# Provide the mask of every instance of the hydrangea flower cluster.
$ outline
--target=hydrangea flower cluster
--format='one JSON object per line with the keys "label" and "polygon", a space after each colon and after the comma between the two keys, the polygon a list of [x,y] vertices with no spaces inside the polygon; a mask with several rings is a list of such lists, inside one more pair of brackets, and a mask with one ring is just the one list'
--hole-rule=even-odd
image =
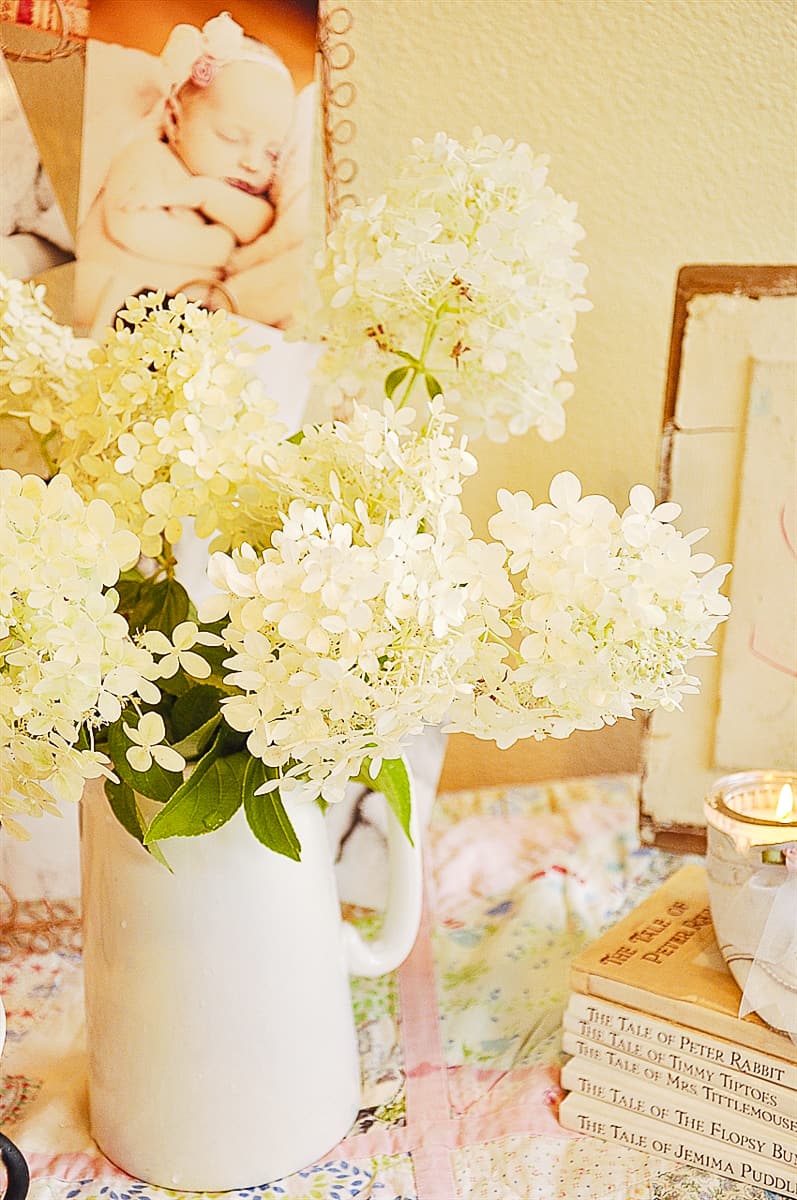
{"label": "hydrangea flower cluster", "polygon": [[102,345],[94,350],[80,390],[61,418],[65,448],[58,464],[84,496],[106,499],[118,517],[140,538],[143,554],[159,559],[182,534],[182,518],[195,516],[198,535],[207,536],[218,527],[217,511],[235,492],[251,464],[259,464],[264,454],[285,431],[274,419],[275,408],[235,340],[238,329],[223,313],[209,313],[180,296],[165,303],[160,293],[129,299],[115,330],[109,330]]}
{"label": "hydrangea flower cluster", "polygon": [[708,653],[708,638],[730,611],[729,601],[718,591],[730,566],[716,566],[710,555],[691,552],[705,529],[684,536],[670,523],[681,511],[673,502],[656,506],[651,490],[640,485],[631,490],[629,507],[621,515],[604,496],[582,496],[579,480],[566,471],[552,481],[549,504],[534,505],[528,494],[499,491],[500,512],[489,520],[490,533],[509,551],[507,565],[518,595],[513,605],[501,615],[509,642],[486,641],[468,670],[473,691],[459,698],[450,711],[450,728],[493,740],[503,749],[524,738],[567,737],[576,729],[595,729],[640,710],[679,708],[684,695],[698,690],[698,680],[685,671],[691,657]]}
{"label": "hydrangea flower cluster", "polygon": [[131,639],[125,618],[116,611],[118,599],[114,586],[121,570],[136,562],[140,548],[134,534],[118,528],[109,505],[98,499],[85,503],[65,476],[58,475],[48,484],[37,477],[4,470],[0,472],[0,813],[5,829],[26,836],[10,814],[58,811],[52,797],[78,800],[85,779],[109,772],[102,755],[76,745],[81,726],[97,727],[116,721],[131,696],[155,703],[161,695],[152,682],[157,672],[151,655]]}
{"label": "hydrangea flower cluster", "polygon": [[249,547],[211,558],[210,577],[222,594],[206,602],[204,617],[229,621],[221,634],[231,652],[226,680],[241,693],[222,701],[222,712],[234,729],[248,734],[248,750],[281,773],[280,791],[299,786],[334,802],[367,759],[393,758],[422,725],[448,719],[448,728],[494,739],[504,748],[523,737],[568,736],[577,728],[591,729],[655,705],[675,706],[697,683],[684,670],[730,607],[717,590],[727,571],[690,549],[702,530],[685,538],[669,522],[680,512],[676,505],[655,506],[649,489],[636,487],[622,517],[605,497],[582,497],[576,476],[561,474],[552,483],[550,504],[535,507],[527,494],[500,493],[501,512],[491,519],[492,545],[474,538],[457,496],[470,456],[446,434],[446,415],[437,407],[440,429],[423,436],[411,432],[412,414],[391,412],[384,417],[355,407],[352,426],[322,426],[293,448],[293,466],[284,461],[279,485],[290,497],[264,550]]}
{"label": "hydrangea flower cluster", "polygon": [[339,519],[359,521],[356,508],[363,503],[381,519],[393,513],[413,514],[419,526],[438,519],[461,493],[463,478],[476,473],[477,463],[462,437],[457,442],[452,433],[452,419],[439,399],[429,403],[427,424],[421,434],[413,430],[416,413],[410,408],[397,411],[389,401],[379,410],[354,404],[349,419],[303,428],[300,437],[282,441],[265,455],[261,469],[251,469],[228,504],[218,506],[220,536],[211,548],[238,547],[245,543],[259,549],[266,548],[289,506],[297,499],[313,507],[336,502]]}
{"label": "hydrangea flower cluster", "polygon": [[89,340],[76,338],[72,331],[56,322],[44,299],[44,286],[11,279],[0,273],[0,416],[26,422],[37,436],[45,470],[52,467],[57,452],[59,424],[63,410],[67,407],[89,369],[89,354],[92,344]]}
{"label": "hydrangea flower cluster", "polygon": [[393,372],[390,386],[402,400],[421,375],[444,390],[448,407],[461,416],[465,432],[501,441],[534,427],[548,440],[564,433],[564,402],[573,389],[561,374],[575,369],[572,340],[577,311],[591,307],[583,297],[586,267],[575,260],[575,246],[583,235],[574,206],[555,193],[547,183],[547,158],[534,155],[528,146],[478,134],[467,146],[439,133],[430,143],[417,140],[397,180],[379,200],[343,211],[318,262],[321,303],[315,330],[327,348],[319,366],[330,398],[340,408],[350,396],[377,403],[387,372]]}
{"label": "hydrangea flower cluster", "polygon": [[[115,769],[120,779],[107,793],[118,819],[142,844],[214,830],[242,806],[256,838],[294,858],[299,846],[281,802],[290,794],[336,802],[353,778],[375,778],[408,830],[409,786],[398,759],[408,739],[430,722],[509,745],[521,738],[564,737],[655,706],[674,707],[698,685],[686,668],[730,609],[719,590],[727,569],[692,549],[703,531],[683,536],[672,524],[680,510],[637,486],[622,514],[604,497],[583,496],[575,475],[558,475],[544,504],[503,490],[485,542],[475,537],[462,507],[463,481],[477,469],[466,440],[470,430],[501,440],[534,427],[546,438],[561,434],[575,316],[585,306],[575,210],[546,184],[546,162],[524,146],[479,135],[466,147],[442,135],[417,143],[401,175],[380,201],[344,212],[320,267],[322,373],[345,415],[286,438],[226,314],[158,294],[130,299],[102,344],[85,353],[68,330],[51,321],[38,290],[4,282],[0,291],[0,410],[28,420],[60,474],[51,483],[6,472],[0,480],[0,809],[33,813],[54,807],[45,783],[75,798],[84,778]],[[213,537],[208,574],[217,591],[196,611],[176,575],[172,548],[190,515],[200,537]],[[135,799],[138,793],[161,806],[147,827]],[[152,562],[118,576],[140,549]]]}
{"label": "hydrangea flower cluster", "polygon": [[[226,681],[241,692],[222,701],[222,712],[232,728],[247,733],[250,752],[281,771],[280,790],[283,794],[302,779],[301,789],[335,802],[368,757],[376,764],[399,755],[403,741],[425,723],[440,722],[458,690],[460,668],[476,651],[476,641],[485,634],[485,608],[510,602],[514,592],[500,568],[504,554],[473,539],[459,500],[462,475],[473,471],[473,458],[446,433],[446,415],[439,406],[424,437],[411,429],[413,412],[393,413],[389,405],[387,414],[356,408],[350,425],[328,424],[307,433],[299,445],[288,445],[276,480],[275,529],[260,552],[245,544],[231,555],[213,554],[208,574],[221,593],[201,606],[205,619],[229,618],[222,634],[231,652]],[[268,526],[260,524],[258,542],[263,545]]]}

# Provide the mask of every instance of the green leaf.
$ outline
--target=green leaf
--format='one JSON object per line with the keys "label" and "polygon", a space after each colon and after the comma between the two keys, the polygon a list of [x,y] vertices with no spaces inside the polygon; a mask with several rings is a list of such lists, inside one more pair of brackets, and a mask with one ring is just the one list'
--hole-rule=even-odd
{"label": "green leaf", "polygon": [[254,790],[269,778],[273,778],[273,773],[259,760],[250,757],[252,772],[247,780],[246,793],[244,797],[244,807],[247,821],[256,838],[269,849],[297,861],[301,860],[301,846],[290,820],[284,808],[279,793],[276,789],[261,795],[254,795]]}
{"label": "green leaf", "polygon": [[230,819],[242,804],[245,768],[251,757],[245,750],[225,757],[220,756],[219,748],[222,743],[221,728],[209,750],[199,761],[193,771],[149,824],[144,837],[145,844],[175,836],[198,836],[218,829]]}
{"label": "green leaf", "polygon": [[157,686],[161,692],[171,696],[178,697],[186,693],[194,685],[194,679],[188,677],[181,667],[180,666],[174,675],[168,678],[162,678],[157,680]]}
{"label": "green leaf", "polygon": [[384,390],[388,399],[392,399],[397,388],[406,377],[410,370],[410,365],[405,365],[390,371],[385,380]]}
{"label": "green leaf", "polygon": [[[144,848],[159,864],[163,866],[173,875],[174,872],[157,842],[151,844],[145,844]],[[143,827],[147,824],[139,813]]]}
{"label": "green leaf", "polygon": [[234,730],[226,721],[222,720],[219,726],[215,741],[219,755],[226,756],[245,751],[248,735]]}
{"label": "green leaf", "polygon": [[222,720],[221,713],[217,713],[197,729],[178,742],[174,742],[174,749],[189,761],[196,760],[205,752],[218,729]]}
{"label": "green leaf", "polygon": [[139,603],[143,581],[140,575],[136,573],[135,577],[131,578],[120,577],[115,586],[119,599],[118,610],[129,617],[134,611]]}
{"label": "green leaf", "polygon": [[297,862],[301,860],[301,846],[277,791],[249,798],[244,802],[245,812],[249,826],[256,838],[269,849]]}
{"label": "green leaf", "polygon": [[183,781],[181,772],[171,772],[165,770],[153,761],[148,771],[142,772],[132,769],[126,757],[126,751],[134,744],[123,730],[123,721],[137,723],[137,716],[128,709],[116,723],[108,727],[108,749],[116,771],[122,781],[131,786],[136,792],[162,803],[168,801]]}
{"label": "green leaf", "polygon": [[137,806],[133,789],[125,782],[114,783],[106,778],[105,785],[105,793],[112,811],[123,828],[139,842],[143,844],[143,829],[139,823]]}
{"label": "green leaf", "polygon": [[369,775],[370,760],[366,760],[356,780],[371,791],[383,795],[397,818],[410,843],[414,844],[410,831],[411,797],[409,777],[403,760],[399,759],[383,760],[379,773],[373,778]]}
{"label": "green leaf", "polygon": [[128,621],[134,631],[145,629],[156,629],[170,636],[177,624],[187,619],[190,605],[188,594],[181,584],[173,579],[166,579],[154,584],[145,581],[139,586],[137,596],[132,607],[129,611]]}
{"label": "green leaf", "polygon": [[171,716],[172,733],[175,739],[182,740],[201,729],[215,716],[220,716],[219,703],[223,694],[214,687],[201,684],[192,687],[177,699],[172,709]]}
{"label": "green leaf", "polygon": [[425,382],[428,395],[431,400],[442,394],[443,390],[437,379],[428,373],[425,376]]}
{"label": "green leaf", "polygon": [[[105,793],[112,811],[123,828],[143,846],[146,823],[142,815],[133,790],[129,785],[123,782],[116,784],[106,778],[105,785]],[[171,871],[170,866],[156,843],[145,848],[159,863]]]}

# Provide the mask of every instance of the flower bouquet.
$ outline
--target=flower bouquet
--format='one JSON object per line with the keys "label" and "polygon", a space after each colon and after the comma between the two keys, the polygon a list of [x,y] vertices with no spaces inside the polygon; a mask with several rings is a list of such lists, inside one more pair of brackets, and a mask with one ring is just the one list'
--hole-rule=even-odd
{"label": "flower bouquet", "polygon": [[[0,293],[0,413],[28,425],[51,480],[0,473],[0,814],[10,833],[19,814],[38,814],[80,794],[84,780],[102,778],[109,810],[166,879],[180,839],[221,835],[237,821],[262,857],[261,845],[292,861],[303,857],[302,812],[338,802],[352,779],[383,793],[404,833],[410,834],[411,790],[401,756],[408,740],[430,723],[509,745],[521,738],[565,737],[661,705],[675,708],[698,684],[686,669],[729,609],[719,589],[727,569],[692,548],[704,531],[683,535],[671,524],[680,510],[638,485],[623,513],[601,496],[585,496],[570,472],[554,478],[547,503],[501,490],[487,541],[475,537],[461,504],[463,481],[478,469],[466,437],[482,434],[499,441],[535,427],[545,439],[562,434],[576,314],[586,306],[575,209],[549,188],[546,163],[524,146],[479,135],[466,147],[440,134],[430,143],[417,142],[397,180],[379,200],[344,212],[318,264],[318,302],[304,329],[323,346],[317,385],[334,416],[287,438],[230,317],[159,293],[130,298],[100,345],[87,344],[51,320],[38,289],[4,279]],[[197,605],[178,579],[176,550],[187,518],[211,545],[207,572],[214,591]],[[211,1173],[180,1186],[233,1186]]]}
{"label": "flower bouquet", "polygon": [[[208,833],[244,803],[255,836],[277,852],[300,853],[281,812],[281,797],[299,787],[306,798],[335,803],[349,779],[379,779],[422,725],[441,722],[509,746],[519,738],[569,735],[660,704],[673,708],[697,685],[685,668],[729,609],[718,588],[725,573],[670,524],[680,511],[637,486],[622,515],[603,497],[585,497],[569,472],[553,480],[548,504],[501,490],[488,544],[474,537],[461,505],[462,481],[478,468],[459,428],[499,440],[535,427],[548,439],[562,433],[576,312],[585,306],[575,210],[546,184],[546,163],[524,147],[481,136],[466,148],[442,135],[415,148],[396,184],[375,203],[343,213],[318,271],[321,302],[308,327],[326,348],[318,372],[339,418],[285,437],[228,316],[157,294],[130,299],[100,346],[91,346],[51,320],[38,287],[2,281],[1,411],[31,425],[52,483],[2,474],[3,587],[0,596],[3,820],[16,833],[15,813],[53,808],[53,795],[74,799],[84,779],[104,772],[111,806],[130,831],[151,846],[171,836]],[[212,543],[208,575],[218,592],[197,610],[176,576],[175,546],[188,516]],[[164,805],[146,829],[134,815],[135,793]]]}

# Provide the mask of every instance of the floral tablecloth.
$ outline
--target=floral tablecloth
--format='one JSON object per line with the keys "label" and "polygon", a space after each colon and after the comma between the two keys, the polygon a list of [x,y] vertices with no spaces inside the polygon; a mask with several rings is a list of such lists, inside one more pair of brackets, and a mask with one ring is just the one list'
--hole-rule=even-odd
{"label": "floral tablecloth", "polygon": [[[694,1200],[769,1200],[769,1194],[566,1131],[558,1125],[561,1014],[567,995],[568,964],[573,954],[658,885],[682,860],[639,845],[636,834],[636,781],[626,776],[440,795],[427,834],[427,900],[421,932],[411,957],[394,976],[353,982],[363,1068],[363,1108],[347,1138],[320,1163],[281,1181],[239,1192],[248,1200]],[[0,988],[8,1015],[8,1038],[0,1075],[0,1126],[23,1148],[32,1169],[31,1200],[162,1200],[176,1193],[136,1182],[100,1155],[88,1132],[78,902],[31,901],[16,905],[0,894]],[[359,912],[366,926],[375,917]]]}

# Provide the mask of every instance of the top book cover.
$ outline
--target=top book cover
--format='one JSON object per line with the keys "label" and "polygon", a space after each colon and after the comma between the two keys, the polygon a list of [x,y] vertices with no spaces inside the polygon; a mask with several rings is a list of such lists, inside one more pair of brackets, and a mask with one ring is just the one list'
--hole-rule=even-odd
{"label": "top book cover", "polygon": [[571,986],[574,991],[601,998],[797,1063],[797,1047],[787,1035],[773,1029],[754,1014],[739,1018],[741,992],[722,957],[714,935],[704,866],[692,863],[679,870],[639,906],[576,956],[572,963]]}

